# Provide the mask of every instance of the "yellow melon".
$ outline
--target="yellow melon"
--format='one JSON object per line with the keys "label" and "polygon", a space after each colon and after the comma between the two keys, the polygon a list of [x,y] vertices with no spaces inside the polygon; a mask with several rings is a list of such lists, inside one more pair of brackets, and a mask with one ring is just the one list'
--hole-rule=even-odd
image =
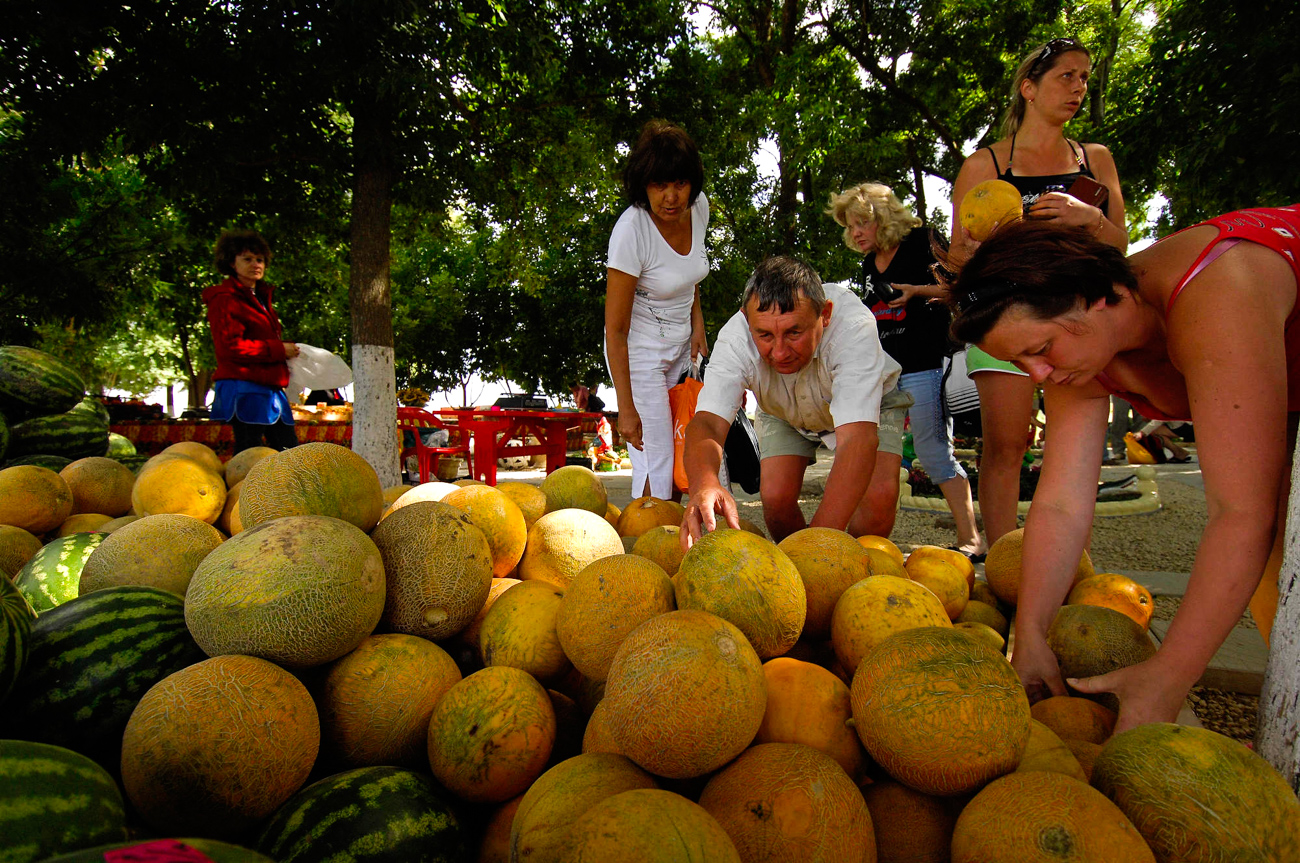
{"label": "yellow melon", "polygon": [[238,501],[243,485],[243,480],[228,488],[226,500],[221,513],[217,521],[217,527],[228,535],[233,535],[242,531],[242,521],[238,515]]}
{"label": "yellow melon", "polygon": [[915,555],[908,560],[908,577],[931,590],[940,600],[950,620],[957,620],[969,599],[969,583],[961,571],[946,560],[936,556],[924,556],[915,560]]}
{"label": "yellow melon", "polygon": [[263,446],[256,446],[241,451],[232,456],[230,460],[225,463],[223,471],[225,480],[228,488],[232,488],[244,479],[253,466],[259,461],[264,458],[275,455],[278,451],[274,448]]}
{"label": "yellow melon", "polygon": [[656,775],[674,778],[697,777],[724,765],[747,747],[758,730],[766,705],[766,684],[759,658],[738,628],[722,619],[702,611],[676,611],[656,616],[631,632],[617,651],[606,682],[606,718],[619,751]]}
{"label": "yellow melon", "polygon": [[[966,805],[956,823],[952,843],[952,863],[1060,863],[1064,861],[1154,863],[1157,859],[1129,819],[1109,800],[1082,781],[1056,772],[1016,772],[991,782]],[[1226,856],[1213,859],[1234,859]]]}
{"label": "yellow melon", "polygon": [[115,531],[128,524],[140,519],[142,516],[134,515],[125,515],[111,520],[103,524],[100,529],[100,532],[110,533]]}
{"label": "yellow melon", "polygon": [[592,806],[572,827],[574,850],[568,859],[576,863],[610,863],[614,861],[637,861],[641,863],[678,863],[682,861],[707,861],[711,863],[740,863],[741,859],[727,834],[712,816],[696,803],[670,791],[655,789],[637,789],[616,794]]}
{"label": "yellow melon", "polygon": [[487,484],[480,480],[468,477],[455,480],[452,484],[461,487],[473,485],[482,485]]}
{"label": "yellow melon", "polygon": [[135,513],[142,516],[169,513],[190,516],[214,525],[223,510],[227,491],[223,478],[201,462],[179,455],[152,458],[140,471],[132,490],[132,507]]}
{"label": "yellow melon", "polygon": [[671,502],[652,497],[646,496],[631,501],[621,512],[617,519],[616,528],[622,537],[638,537],[654,527],[676,525],[680,525],[681,519],[676,508]]}
{"label": "yellow melon", "polygon": [[492,584],[492,560],[490,546],[482,531],[471,523],[463,511],[444,503],[425,501],[408,505],[393,513],[376,527],[371,537],[382,556],[387,584],[387,595],[383,610],[383,622],[392,630],[435,640],[447,638],[465,629],[483,607]]}
{"label": "yellow melon", "polygon": [[546,690],[526,672],[505,665],[484,668],[452,686],[436,704],[428,728],[428,756],[433,775],[452,793],[469,802],[502,802],[525,791],[543,773],[556,738],[556,716]]}
{"label": "yellow melon", "polygon": [[1032,706],[1031,711],[1034,719],[1044,724],[1064,740],[1079,739],[1101,745],[1113,734],[1118,714],[1090,699],[1067,696],[1053,696],[1039,701]]}
{"label": "yellow melon", "polygon": [[520,579],[510,578],[492,578],[488,595],[482,607],[467,626],[455,636],[455,640],[470,647],[481,663],[481,652],[479,646],[479,639],[482,623],[491,607],[500,596],[510,587],[522,583]]}
{"label": "yellow melon", "polygon": [[72,493],[74,502],[73,513],[103,513],[111,518],[124,515],[132,506],[131,491],[137,477],[130,469],[116,460],[103,457],[77,459],[59,471]]}
{"label": "yellow melon", "polygon": [[896,544],[887,538],[869,534],[857,537],[857,542],[866,549],[875,549],[884,552],[901,566],[905,564],[905,556]]}
{"label": "yellow melon", "polygon": [[385,576],[381,554],[373,541],[352,524],[324,516],[288,516],[258,525],[219,545],[205,557],[192,576],[185,598],[185,622],[198,645],[211,656],[231,653],[263,657],[292,670],[327,663],[349,652],[373,631],[384,610]]}
{"label": "yellow melon", "polygon": [[182,441],[170,445],[162,450],[160,455],[169,456],[181,456],[198,462],[211,471],[219,475],[224,475],[224,466],[221,460],[214,450],[205,444],[195,441]]}
{"label": "yellow melon", "polygon": [[893,634],[912,628],[934,626],[951,626],[951,622],[938,598],[923,585],[905,578],[883,575],[866,579],[849,587],[837,603],[832,616],[831,639],[836,656],[845,670],[852,676],[867,652]]}
{"label": "yellow melon", "polygon": [[968,589],[973,585],[975,578],[975,571],[973,563],[966,555],[957,550],[930,545],[917,546],[908,556],[904,567],[910,572],[914,562],[918,564],[927,559],[936,558],[952,565],[967,581]]}
{"label": "yellow melon", "polygon": [[787,555],[801,576],[806,592],[807,613],[801,637],[812,639],[829,638],[831,618],[835,604],[848,586],[869,576],[869,556],[865,548],[846,532],[830,528],[812,527],[791,533],[776,546]]}
{"label": "yellow melon", "polygon": [[[184,836],[193,835],[234,840],[245,835],[291,797],[307,779],[320,747],[320,730],[317,709],[303,684],[277,665],[250,655],[219,656],[188,667],[159,681],[145,693],[131,714],[122,739],[122,784],[135,810],[160,835]],[[257,729],[257,733],[231,733],[237,729]]]}
{"label": "yellow melon", "polygon": [[1075,757],[1084,773],[1087,782],[1091,785],[1094,763],[1104,747],[1100,744],[1091,743],[1085,740],[1065,738],[1063,742]]}
{"label": "yellow melon", "polygon": [[1025,752],[1016,770],[1024,772],[1031,771],[1048,771],[1070,776],[1082,782],[1088,781],[1086,775],[1071,751],[1057,734],[1038,720],[1032,720],[1029,742]]}
{"label": "yellow melon", "polygon": [[69,516],[54,532],[56,537],[65,537],[76,533],[95,532],[101,532],[102,526],[113,519],[108,515],[97,513],[79,513]]}
{"label": "yellow melon", "polygon": [[207,555],[222,543],[223,537],[215,527],[189,516],[174,514],[160,514],[140,518],[109,534],[91,554],[83,567],[79,589],[80,596],[102,588],[129,585],[140,585],[154,587],[184,596],[195,571]]}
{"label": "yellow melon", "polygon": [[971,587],[971,601],[978,601],[1002,611],[1000,601],[990,587],[987,580],[981,578],[976,580]]}
{"label": "yellow melon", "polygon": [[527,544],[518,568],[518,575],[525,580],[541,580],[565,589],[575,576],[590,563],[600,558],[624,553],[622,541],[614,527],[599,516],[585,510],[570,508],[549,512],[537,521],[529,531]]}
{"label": "yellow melon", "polygon": [[907,571],[903,563],[897,560],[889,552],[876,548],[865,548],[868,576],[889,575],[901,578],[909,578]]}
{"label": "yellow melon", "polygon": [[587,753],[560,762],[537,779],[524,795],[510,831],[510,857],[519,863],[558,863],[572,855],[572,828],[575,822],[597,803],[625,791],[658,787],[653,778],[623,755],[605,753]]}
{"label": "yellow melon", "polygon": [[557,733],[549,764],[556,764],[581,754],[582,737],[585,730],[586,714],[570,696],[555,689],[547,689],[556,717]]}
{"label": "yellow melon", "polygon": [[347,768],[377,765],[399,765],[421,770],[427,762],[427,731],[435,705],[462,676],[455,662],[441,647],[425,639],[395,632],[368,636],[355,649],[327,667],[319,698],[321,729],[326,752],[342,766]]}
{"label": "yellow melon", "polygon": [[707,611],[729,621],[740,629],[759,656],[765,659],[785,653],[797,641],[805,623],[807,603],[803,579],[789,557],[771,541],[740,530],[721,528],[702,536],[684,556],[674,580],[678,609]]}
{"label": "yellow melon", "polygon": [[492,552],[494,577],[506,577],[512,572],[523,555],[527,537],[527,527],[522,512],[512,499],[492,486],[482,485],[462,487],[444,496],[441,502],[459,508],[465,512],[470,522],[483,531]]}
{"label": "yellow melon", "polygon": [[681,547],[680,526],[661,526],[650,529],[635,539],[631,553],[648,559],[659,565],[669,577],[675,576],[685,552]]}
{"label": "yellow melon", "polygon": [[39,536],[58,527],[72,514],[73,496],[65,480],[57,473],[49,469],[31,465],[21,465],[0,470],[0,523],[20,528]]}
{"label": "yellow melon", "polygon": [[949,798],[925,794],[900,783],[885,779],[869,784],[862,789],[874,826],[878,860],[914,863],[948,863],[953,831],[964,798]]}
{"label": "yellow melon", "polygon": [[597,560],[587,566],[573,579],[564,595],[556,620],[556,631],[564,652],[583,676],[596,681],[605,681],[616,651],[628,633],[652,617],[674,610],[675,602],[672,582],[662,568],[648,559],[635,555],[617,555]]}
{"label": "yellow melon", "polygon": [[622,754],[609,723],[608,714],[608,706],[602,698],[594,708],[588,720],[582,743],[582,753],[605,753]]}
{"label": "yellow melon", "polygon": [[382,517],[385,518],[404,506],[420,502],[440,502],[444,496],[461,487],[451,483],[439,482],[426,482],[412,487],[408,486],[406,491],[384,510]]}
{"label": "yellow melon", "polygon": [[1009,634],[1010,624],[1006,617],[995,607],[983,602],[971,599],[965,606],[956,619],[957,623],[972,622],[980,623],[989,627],[1005,639]]}
{"label": "yellow melon", "polygon": [[408,491],[413,487],[402,483],[401,485],[386,487],[382,489],[383,503],[385,510],[389,507]]}
{"label": "yellow melon", "polygon": [[832,758],[812,747],[791,743],[763,743],[750,748],[710,780],[699,797],[699,805],[714,816],[732,840],[742,860],[784,860],[811,863],[875,863],[876,849],[872,819],[859,788]]}
{"label": "yellow melon", "polygon": [[764,529],[752,521],[742,516],[738,518],[740,529],[760,537],[769,538]]}
{"label": "yellow melon", "polygon": [[[991,547],[985,561],[985,577],[989,586],[1000,601],[1014,606],[1017,601],[1022,567],[1023,527],[1002,535]],[[1074,579],[1075,583],[1095,574],[1087,549],[1082,552]]]}
{"label": "yellow melon", "polygon": [[1066,599],[1067,604],[1086,604],[1107,607],[1125,614],[1144,627],[1148,627],[1155,607],[1154,598],[1148,589],[1130,577],[1113,573],[1102,573],[1077,581]]}
{"label": "yellow melon", "polygon": [[986,624],[974,621],[966,621],[953,623],[954,628],[964,631],[982,640],[999,653],[1004,653],[1006,646],[1006,638]]}
{"label": "yellow melon", "polygon": [[546,512],[546,497],[539,487],[525,482],[500,482],[496,488],[511,499],[520,509],[528,529]]}
{"label": "yellow melon", "polygon": [[928,794],[954,795],[970,792],[1017,767],[1029,743],[1031,717],[1027,697],[1016,673],[1006,659],[974,637],[950,627],[921,627],[896,633],[869,651],[856,670],[851,689],[854,725],[870,756],[896,780]]}
{"label": "yellow melon", "polygon": [[479,848],[476,863],[510,863],[510,834],[513,821],[524,795],[520,795],[498,806],[489,818]]}
{"label": "yellow melon", "polygon": [[1009,182],[999,179],[990,179],[977,184],[964,195],[959,207],[959,222],[976,242],[981,242],[987,239],[997,227],[1023,217],[1023,203],[1021,193]]}
{"label": "yellow melon", "polygon": [[594,471],[580,465],[566,465],[548,474],[541,484],[541,490],[547,497],[547,513],[569,508],[585,509],[603,518],[607,514],[608,496],[605,487]]}
{"label": "yellow melon", "polygon": [[756,743],[797,743],[820,750],[837,762],[848,776],[856,780],[862,778],[865,760],[862,744],[852,729],[846,724],[852,715],[850,689],[831,672],[817,665],[783,656],[768,660],[763,666],[767,692],[765,713],[755,738]]}
{"label": "yellow melon", "polygon": [[[1047,643],[1057,658],[1063,679],[1092,677],[1143,662],[1155,655],[1156,647],[1143,627],[1126,615],[1106,607],[1087,605],[1065,605],[1059,609],[1048,629]],[[1090,696],[1118,714],[1118,701],[1112,693],[1102,693]]]}
{"label": "yellow melon", "polygon": [[328,516],[346,521],[367,532],[375,527],[383,508],[382,486],[375,471],[365,459],[348,448],[325,442],[312,442],[288,449],[258,461],[247,474],[240,498],[240,517],[245,530],[276,518],[299,515]]}
{"label": "yellow melon", "polygon": [[617,529],[618,521],[621,515],[621,509],[612,503],[607,503],[606,511],[604,517],[609,523]]}
{"label": "yellow melon", "polygon": [[570,665],[556,633],[556,621],[565,593],[549,583],[538,581],[525,581],[504,592],[493,605],[483,620],[479,637],[481,655],[486,666],[508,666],[521,669],[540,681],[549,682],[565,673]]}
{"label": "yellow melon", "polygon": [[25,529],[9,525],[0,525],[0,574],[12,578],[42,547],[41,540]]}

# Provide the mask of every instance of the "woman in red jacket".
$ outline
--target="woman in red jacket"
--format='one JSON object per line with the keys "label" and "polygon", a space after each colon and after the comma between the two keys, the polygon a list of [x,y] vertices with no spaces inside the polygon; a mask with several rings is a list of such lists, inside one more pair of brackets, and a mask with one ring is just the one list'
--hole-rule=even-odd
{"label": "woman in red jacket", "polygon": [[281,340],[281,325],[272,305],[273,286],[262,278],[272,253],[262,235],[252,231],[225,231],[219,239],[214,252],[217,271],[228,277],[220,284],[206,289],[203,295],[217,359],[211,418],[229,423],[234,428],[234,453],[263,444],[281,450],[297,444],[291,409],[284,390],[290,379],[286,360],[299,354],[297,344]]}

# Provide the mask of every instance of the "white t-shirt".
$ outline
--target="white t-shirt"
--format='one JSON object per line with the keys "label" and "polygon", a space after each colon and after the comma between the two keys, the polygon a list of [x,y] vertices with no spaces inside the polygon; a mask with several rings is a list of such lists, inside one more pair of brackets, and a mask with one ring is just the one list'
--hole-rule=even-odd
{"label": "white t-shirt", "polygon": [[710,357],[695,410],[709,412],[730,421],[742,404],[746,388],[753,391],[760,409],[800,430],[816,433],[831,432],[838,426],[861,421],[879,423],[882,396],[896,386],[902,368],[880,346],[874,315],[865,307],[853,291],[833,282],[823,285],[826,299],[833,303],[831,317],[811,361],[804,368],[792,374],[781,374],[763,361],[752,338],[743,310],[737,313],[721,328]]}
{"label": "white t-shirt", "polygon": [[696,284],[708,274],[709,266],[704,240],[709,214],[707,198],[701,191],[690,211],[692,244],[689,254],[681,255],[670,246],[656,227],[648,210],[633,205],[623,212],[611,233],[606,266],[638,278],[631,314],[630,331],[660,338],[676,345],[689,342],[691,335],[691,314]]}

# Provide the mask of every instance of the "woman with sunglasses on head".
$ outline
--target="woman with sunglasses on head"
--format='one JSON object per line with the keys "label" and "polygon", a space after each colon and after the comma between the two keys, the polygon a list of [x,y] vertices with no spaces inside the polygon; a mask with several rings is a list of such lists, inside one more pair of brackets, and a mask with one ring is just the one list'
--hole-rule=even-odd
{"label": "woman with sunglasses on head", "polygon": [[953,334],[1018,367],[1043,386],[1052,424],[1041,476],[1026,523],[1013,662],[1033,700],[1065,692],[1058,665],[1045,639],[1049,625],[1067,594],[1091,524],[1110,394],[1121,395],[1148,418],[1193,420],[1209,515],[1182,603],[1155,656],[1143,663],[1071,684],[1084,693],[1114,692],[1120,699],[1119,731],[1146,722],[1174,720],[1187,694],[1248,606],[1267,642],[1278,597],[1277,581],[1300,394],[1300,204],[1285,208],[1245,210],[1220,216],[1164,239],[1130,258],[1091,235],[1090,229],[1026,220],[999,227],[963,265],[950,294],[956,305]]}
{"label": "woman with sunglasses on head", "polygon": [[[1019,66],[1013,80],[1010,103],[1002,127],[1003,139],[972,154],[964,163],[953,186],[953,258],[960,261],[969,251],[971,242],[960,226],[959,207],[967,192],[981,182],[1000,178],[1020,190],[1027,217],[1058,226],[1078,227],[1122,251],[1128,246],[1122,194],[1112,156],[1104,145],[1072,141],[1064,135],[1064,126],[1076,115],[1086,95],[1091,66],[1089,51],[1074,39],[1053,39],[1030,53]],[[979,501],[988,544],[1016,528],[1021,466],[1033,413],[1034,383],[1013,365],[1001,363],[975,347],[967,351],[967,370],[975,382],[980,396],[983,448],[980,460]],[[1076,196],[1092,197],[1091,203]]]}

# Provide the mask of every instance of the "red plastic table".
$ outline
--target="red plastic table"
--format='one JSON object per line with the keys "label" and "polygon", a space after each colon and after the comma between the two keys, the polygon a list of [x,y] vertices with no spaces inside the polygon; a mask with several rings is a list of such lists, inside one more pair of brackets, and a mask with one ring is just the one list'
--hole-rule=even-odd
{"label": "red plastic table", "polygon": [[[494,486],[497,481],[497,458],[507,456],[542,454],[546,455],[546,472],[550,473],[565,464],[567,431],[579,427],[584,419],[598,419],[602,414],[593,412],[490,409],[443,409],[435,412],[446,420],[451,420],[470,432],[474,445],[473,477]],[[540,444],[526,444],[529,435],[537,438]],[[522,445],[505,448],[510,441],[517,441]]]}

